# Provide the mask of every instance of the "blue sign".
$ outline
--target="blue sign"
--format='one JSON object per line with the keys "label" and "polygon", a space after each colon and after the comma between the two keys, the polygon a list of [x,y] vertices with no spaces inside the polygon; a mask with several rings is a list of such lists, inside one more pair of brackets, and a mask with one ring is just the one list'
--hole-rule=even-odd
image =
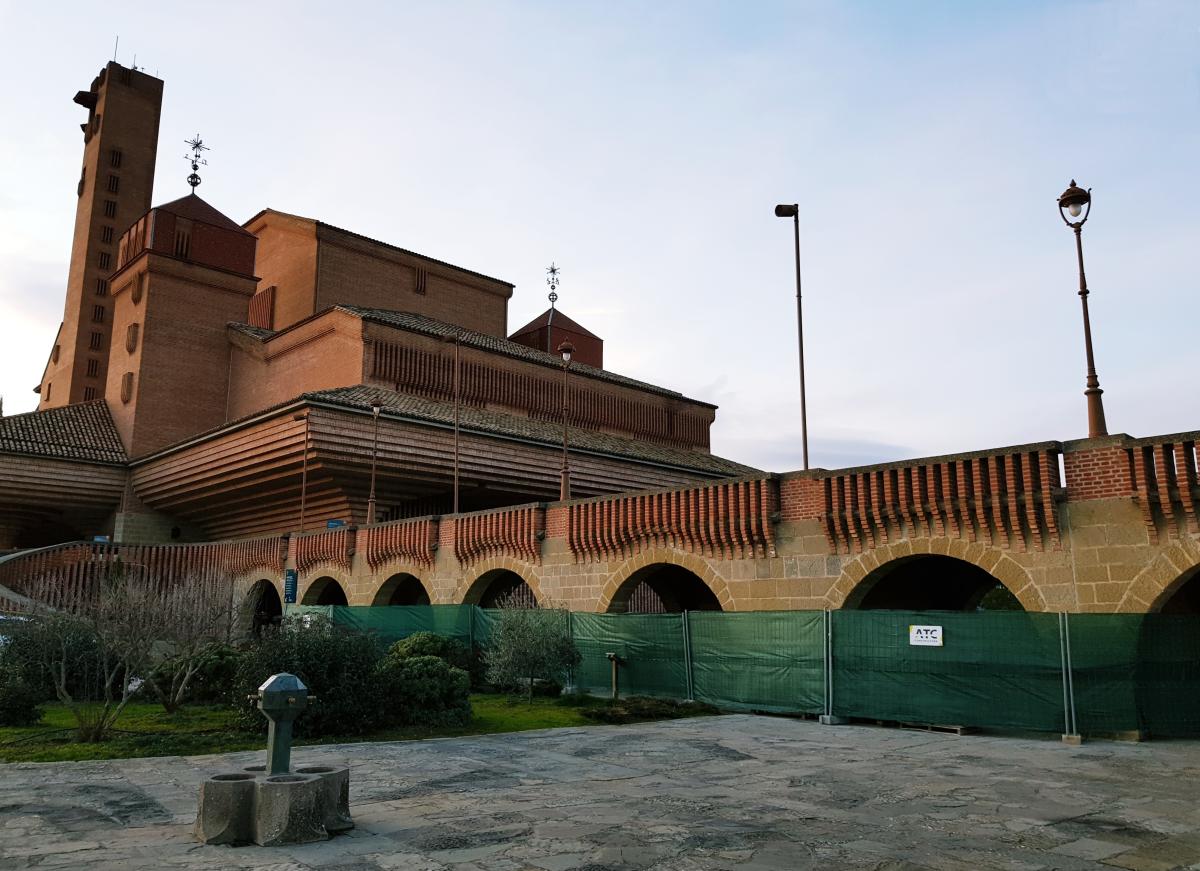
{"label": "blue sign", "polygon": [[298,581],[297,571],[294,569],[286,569],[284,583],[284,604],[296,604]]}
{"label": "blue sign", "polygon": [[346,525],[346,521],[341,519],[337,519],[333,520],[327,520],[327,528],[332,529],[344,527]]}
{"label": "blue sign", "polygon": [[109,543],[111,539],[109,535],[95,535],[93,538],[93,542],[98,543]]}

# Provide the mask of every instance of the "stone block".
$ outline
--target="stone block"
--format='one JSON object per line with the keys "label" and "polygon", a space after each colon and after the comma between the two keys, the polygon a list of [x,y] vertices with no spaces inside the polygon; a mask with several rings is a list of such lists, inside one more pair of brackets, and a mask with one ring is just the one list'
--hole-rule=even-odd
{"label": "stone block", "polygon": [[322,766],[300,766],[295,769],[295,774],[308,775],[316,775],[320,777],[324,794],[325,828],[331,835],[347,831],[353,828],[354,824],[350,814],[348,797],[349,785],[349,769],[344,767]]}
{"label": "stone block", "polygon": [[262,846],[306,843],[327,840],[330,834],[325,827],[325,785],[320,775],[312,774],[286,774],[267,777],[258,784],[257,806],[254,816],[254,842]]}
{"label": "stone block", "polygon": [[204,844],[221,845],[244,844],[252,841],[256,781],[255,774],[247,772],[217,774],[201,783],[194,837]]}

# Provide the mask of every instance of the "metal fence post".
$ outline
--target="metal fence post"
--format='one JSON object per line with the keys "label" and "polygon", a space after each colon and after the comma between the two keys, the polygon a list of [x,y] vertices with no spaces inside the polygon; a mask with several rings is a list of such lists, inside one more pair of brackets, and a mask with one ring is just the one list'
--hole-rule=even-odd
{"label": "metal fence post", "polygon": [[846,724],[848,719],[833,715],[834,688],[833,675],[833,621],[832,612],[828,609],[823,609],[823,651],[825,712],[819,718],[820,723],[826,725],[837,725]]}
{"label": "metal fence post", "polygon": [[1062,736],[1062,742],[1075,745],[1081,744],[1082,738],[1078,731],[1074,695],[1069,626],[1069,617],[1067,613],[1059,612],[1060,658],[1062,673],[1065,732]]}
{"label": "metal fence post", "polygon": [[684,610],[681,614],[684,647],[685,667],[687,701],[694,701],[694,688],[693,661],[690,634],[690,620],[688,611]]}

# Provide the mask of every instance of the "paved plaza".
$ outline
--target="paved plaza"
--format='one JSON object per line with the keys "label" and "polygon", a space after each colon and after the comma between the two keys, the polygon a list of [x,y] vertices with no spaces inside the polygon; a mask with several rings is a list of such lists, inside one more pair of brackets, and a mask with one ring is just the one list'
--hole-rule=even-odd
{"label": "paved plaza", "polygon": [[619,727],[603,726],[421,742],[341,745],[298,749],[293,763],[349,765],[355,831],[322,844],[276,848],[199,846],[190,839],[198,784],[207,775],[261,761],[261,754],[70,763],[0,765],[0,869],[53,868],[171,869],[175,868],[358,871],[405,868],[414,871],[689,871],[693,869],[1130,869],[1144,871],[1200,867],[1200,742],[1091,743],[1071,748],[1051,739],[966,736],[738,715]]}

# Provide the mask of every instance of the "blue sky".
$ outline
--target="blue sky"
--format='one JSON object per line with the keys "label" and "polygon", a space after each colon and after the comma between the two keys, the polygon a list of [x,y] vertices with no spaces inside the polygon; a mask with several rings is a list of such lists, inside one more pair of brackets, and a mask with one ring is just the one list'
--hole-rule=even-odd
{"label": "blue sky", "polygon": [[544,267],[554,260],[563,268],[560,307],[605,339],[608,368],[720,404],[714,451],[773,471],[800,467],[791,226],[771,214],[776,202],[800,202],[810,441],[813,465],[829,467],[1086,435],[1082,336],[1072,239],[1053,202],[1072,177],[1094,190],[1095,208],[1084,234],[1098,367],[1111,431],[1148,435],[1200,428],[1200,285],[1193,262],[1200,233],[1200,2],[936,3],[211,3],[197,9],[159,4],[30,4],[3,1],[0,24],[8,39],[0,127],[0,387],[7,414],[27,410],[62,311],[81,145],[74,91],[86,87],[120,38],[118,60],[137,63],[166,80],[155,201],[186,194],[183,140],[198,131],[213,148],[201,195],[239,221],[268,206],[317,218],[514,282],[510,329],[545,309]]}

